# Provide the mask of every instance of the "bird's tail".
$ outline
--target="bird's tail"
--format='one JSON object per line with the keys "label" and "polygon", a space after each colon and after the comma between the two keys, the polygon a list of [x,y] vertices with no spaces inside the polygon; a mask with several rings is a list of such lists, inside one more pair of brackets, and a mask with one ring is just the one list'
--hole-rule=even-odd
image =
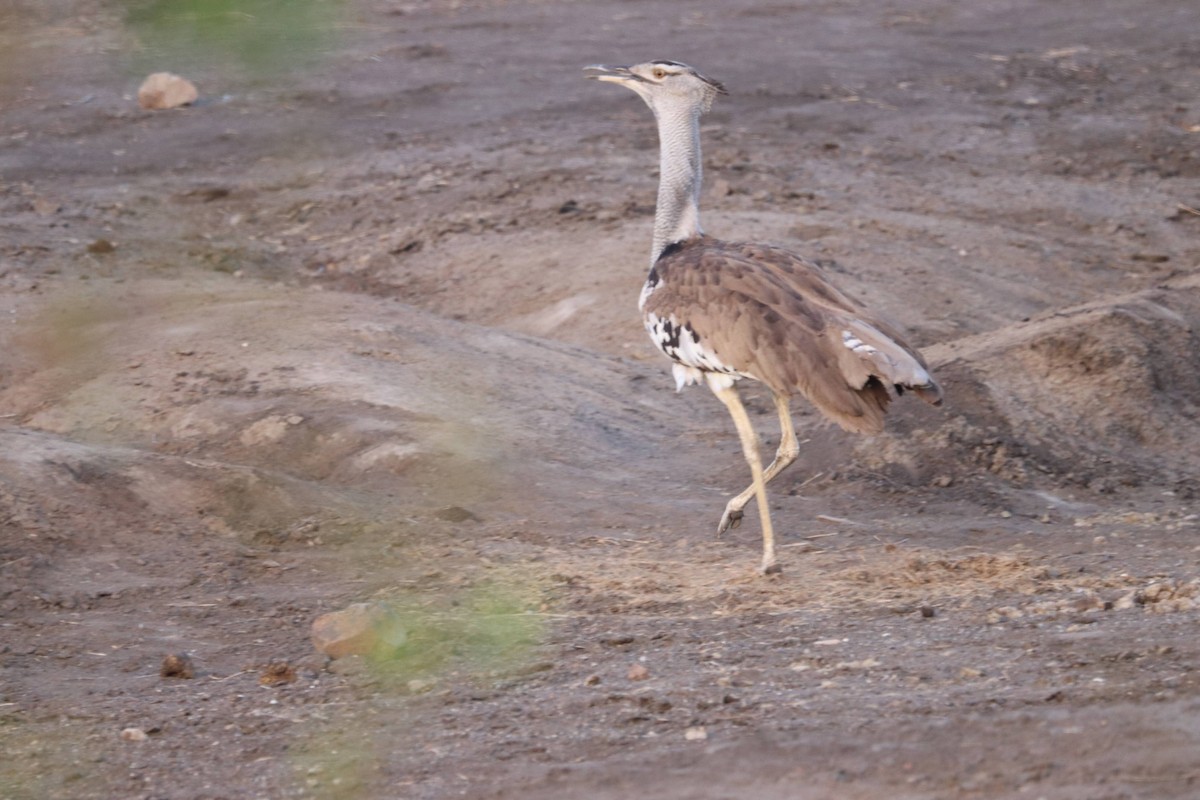
{"label": "bird's tail", "polygon": [[922,357],[896,334],[890,335],[859,319],[849,319],[829,333],[839,339],[839,366],[847,382],[862,394],[869,395],[881,413],[886,410],[887,402],[882,395],[887,395],[886,387],[891,384],[899,394],[909,389],[923,400],[933,405],[941,405],[943,398],[942,389],[932,376]]}

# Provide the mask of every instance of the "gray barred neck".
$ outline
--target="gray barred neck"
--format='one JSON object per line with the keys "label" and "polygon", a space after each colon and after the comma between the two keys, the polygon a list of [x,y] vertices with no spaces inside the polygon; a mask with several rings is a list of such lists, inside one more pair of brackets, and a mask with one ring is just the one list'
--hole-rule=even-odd
{"label": "gray barred neck", "polygon": [[652,265],[670,244],[692,238],[702,233],[699,214],[699,200],[702,178],[702,172],[698,109],[681,109],[677,111],[667,110],[661,113],[656,110],[660,143],[660,180],[657,199],[651,260]]}

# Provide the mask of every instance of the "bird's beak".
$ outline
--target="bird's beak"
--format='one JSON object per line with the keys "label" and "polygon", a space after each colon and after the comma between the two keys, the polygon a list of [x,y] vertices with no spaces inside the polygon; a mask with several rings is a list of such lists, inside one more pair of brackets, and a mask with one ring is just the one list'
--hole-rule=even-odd
{"label": "bird's beak", "polygon": [[634,82],[644,82],[643,78],[631,72],[630,68],[625,66],[595,65],[589,65],[583,69],[591,73],[587,77],[593,79],[620,84],[628,84]]}

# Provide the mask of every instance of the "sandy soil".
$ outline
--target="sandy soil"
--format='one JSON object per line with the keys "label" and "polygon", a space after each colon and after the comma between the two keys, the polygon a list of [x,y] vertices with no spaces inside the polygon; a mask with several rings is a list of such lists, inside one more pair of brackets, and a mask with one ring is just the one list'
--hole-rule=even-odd
{"label": "sandy soil", "polygon": [[[887,3],[351,2],[324,10],[287,59],[255,64],[194,49],[156,52],[152,30],[111,2],[10,3],[0,14],[0,526],[0,795],[9,798],[630,798],[1193,798],[1200,795],[1200,549],[1194,500],[1200,490],[1200,104],[1200,9],[1191,2],[893,0]],[[857,440],[800,409],[801,459],[773,490],[785,573],[759,578],[756,518],[719,541],[713,533],[725,500],[748,481],[734,431],[718,402],[699,389],[676,394],[633,309],[648,252],[657,149],[651,118],[635,97],[583,80],[580,66],[660,57],[691,62],[731,89],[706,121],[706,228],[720,237],[772,240],[821,260],[846,288],[902,322],[929,356],[949,394],[944,410],[899,402],[886,435]],[[307,638],[315,616],[366,599],[392,602],[408,640],[386,659],[319,658]],[[198,82],[203,100],[190,110],[144,113],[130,97],[151,69],[174,69]],[[750,385],[744,395],[773,447],[770,400]],[[160,674],[170,653],[191,657],[192,678]]]}

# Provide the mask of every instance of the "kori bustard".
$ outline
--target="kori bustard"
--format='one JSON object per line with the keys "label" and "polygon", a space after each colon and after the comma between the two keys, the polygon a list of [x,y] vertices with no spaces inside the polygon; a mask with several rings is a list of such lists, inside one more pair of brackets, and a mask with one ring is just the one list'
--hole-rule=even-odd
{"label": "kori bustard", "polygon": [[[649,273],[639,300],[645,326],[656,346],[671,359],[677,388],[704,381],[727,408],[735,424],[752,474],[752,484],[728,502],[718,526],[718,534],[738,525],[751,496],[757,500],[763,537],[762,573],[779,572],[765,485],[796,459],[799,449],[789,410],[790,399],[798,393],[845,430],[866,434],[881,432],[892,389],[899,395],[908,388],[930,404],[941,404],[942,392],[921,356],[891,326],[836,289],[817,265],[785,250],[765,245],[722,241],[703,234],[698,210],[702,175],[699,118],[725,90],[721,84],[676,61],[658,60],[627,67],[599,65],[587,67],[590,77],[630,88],[646,102],[657,120],[660,145],[660,175]],[[737,392],[736,382],[744,378],[763,382],[772,392],[782,435],[774,460],[763,469],[757,436]]]}

